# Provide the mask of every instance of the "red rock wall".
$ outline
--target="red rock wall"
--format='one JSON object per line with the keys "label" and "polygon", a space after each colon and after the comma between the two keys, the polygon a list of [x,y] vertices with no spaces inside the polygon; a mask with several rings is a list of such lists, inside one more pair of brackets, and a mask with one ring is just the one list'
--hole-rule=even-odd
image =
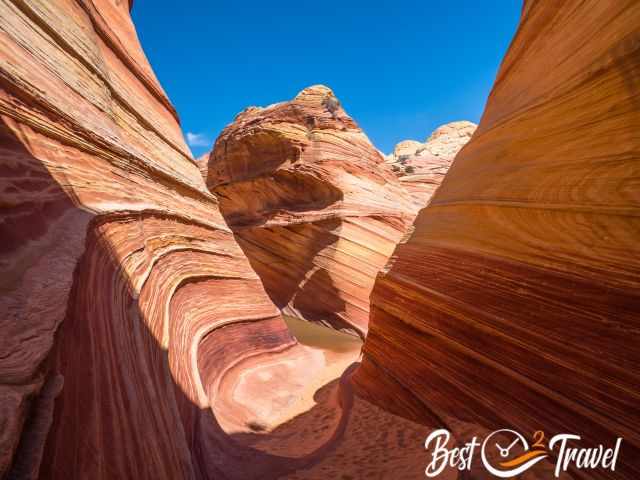
{"label": "red rock wall", "polygon": [[572,472],[579,478],[638,478],[640,474],[640,349],[640,188],[640,4],[636,1],[526,1],[517,33],[503,61],[478,130],[457,157],[430,205],[419,214],[411,238],[397,248],[388,270],[378,277],[372,296],[372,315],[361,368],[355,378],[360,393],[408,416],[436,423],[454,417],[488,428],[515,427],[528,436],[540,428],[549,436],[561,432],[580,434],[585,444],[613,444],[616,436],[625,438],[615,473],[600,470]]}
{"label": "red rock wall", "polygon": [[366,136],[345,112],[331,90],[321,85],[304,89],[294,100],[263,108],[252,107],[239,114],[218,138],[204,171],[208,186],[219,198],[222,212],[275,304],[291,316],[319,322],[364,336],[367,330],[370,292],[377,273],[384,265],[416,213],[409,194],[405,191]]}
{"label": "red rock wall", "polygon": [[[219,397],[218,385],[228,368],[240,358],[287,350],[295,344],[222,217],[186,147],[175,114],[141,50],[125,2],[106,0],[71,0],[33,1],[1,0],[0,5],[0,244],[0,359],[0,478],[189,478],[213,475],[211,459],[200,453],[221,433],[211,412]],[[228,328],[234,324],[246,325],[250,334]]]}

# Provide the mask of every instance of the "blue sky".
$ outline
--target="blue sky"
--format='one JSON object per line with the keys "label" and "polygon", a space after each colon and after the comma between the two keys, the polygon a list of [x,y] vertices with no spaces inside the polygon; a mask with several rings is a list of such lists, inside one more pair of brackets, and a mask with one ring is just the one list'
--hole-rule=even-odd
{"label": "blue sky", "polygon": [[306,86],[322,83],[332,88],[346,110],[361,126],[375,145],[386,153],[399,141],[406,139],[424,140],[437,126],[452,121],[465,119],[478,122],[501,60],[517,27],[521,6],[518,0],[413,1],[397,0],[252,1],[192,0],[177,3],[173,0],[134,0],[133,17],[143,47],[160,81],[179,113],[183,129],[194,154],[198,156],[208,150],[219,133],[241,110],[250,105],[265,105],[290,99]]}

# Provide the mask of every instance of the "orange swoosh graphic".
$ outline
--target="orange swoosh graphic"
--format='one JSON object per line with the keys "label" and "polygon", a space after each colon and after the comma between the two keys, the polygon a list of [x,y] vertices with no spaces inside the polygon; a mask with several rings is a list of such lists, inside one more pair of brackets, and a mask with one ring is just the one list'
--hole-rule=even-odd
{"label": "orange swoosh graphic", "polygon": [[500,466],[507,468],[511,467],[518,466],[530,459],[547,453],[543,450],[535,450],[526,453],[510,461],[504,462],[499,463]]}

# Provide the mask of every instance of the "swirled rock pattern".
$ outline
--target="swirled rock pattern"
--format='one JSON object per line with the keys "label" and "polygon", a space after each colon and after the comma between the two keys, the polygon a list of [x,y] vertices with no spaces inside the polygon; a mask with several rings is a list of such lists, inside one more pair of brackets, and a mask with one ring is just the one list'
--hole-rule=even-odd
{"label": "swirled rock pattern", "polygon": [[[266,358],[283,378],[300,371],[314,353],[296,343],[226,224],[183,140],[175,113],[141,51],[130,19],[128,2],[105,0],[68,0],[36,1],[0,0],[0,12],[0,268],[0,478],[222,478],[213,457],[222,451],[218,444],[231,445],[226,427],[218,425],[215,415],[225,416],[224,401],[236,392],[220,390],[230,382],[240,363]],[[253,420],[251,411],[226,422],[239,431]],[[263,404],[276,399],[277,392],[265,392]],[[321,368],[323,359],[316,354],[311,368]],[[261,373],[271,375],[269,365]]]}
{"label": "swirled rock pattern", "polygon": [[638,478],[640,474],[640,369],[640,188],[640,3],[627,0],[612,2],[567,0],[563,1],[525,1],[517,34],[503,61],[477,132],[456,158],[438,192],[416,219],[415,229],[406,243],[399,245],[386,271],[378,277],[372,296],[372,313],[362,366],[354,378],[359,392],[414,419],[457,418],[491,429],[509,426],[529,435],[540,429],[549,437],[560,432],[581,435],[581,446],[613,445],[617,436],[624,439],[615,471],[573,469],[575,478]]}
{"label": "swirled rock pattern", "polygon": [[208,186],[219,198],[221,211],[275,304],[290,316],[318,322],[362,336],[366,335],[369,311],[369,295],[377,272],[384,265],[416,213],[412,200],[359,127],[345,112],[331,90],[323,86],[314,86],[301,91],[294,100],[262,108],[252,107],[239,114],[217,139],[204,172]]}
{"label": "swirled rock pattern", "polygon": [[408,140],[398,143],[394,149],[393,153],[386,158],[386,162],[390,164],[392,169],[403,185],[412,195],[420,208],[426,206],[436,190],[441,183],[455,157],[460,150],[471,138],[477,127],[474,123],[467,121],[459,121],[443,125],[434,131],[425,143]]}

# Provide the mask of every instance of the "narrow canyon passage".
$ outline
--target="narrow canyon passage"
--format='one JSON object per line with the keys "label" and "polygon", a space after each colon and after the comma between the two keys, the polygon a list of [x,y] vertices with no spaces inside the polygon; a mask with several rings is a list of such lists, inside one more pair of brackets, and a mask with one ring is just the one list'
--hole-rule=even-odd
{"label": "narrow canyon passage", "polygon": [[[285,477],[294,479],[359,478],[389,478],[424,479],[425,457],[423,443],[431,428],[391,414],[354,395],[349,384],[360,358],[362,343],[357,337],[293,317],[283,316],[291,332],[298,341],[299,358],[276,358],[272,361],[263,359],[254,365],[240,364],[237,372],[230,371],[229,385],[222,388],[226,395],[213,408],[216,419],[233,442],[252,451],[272,456],[268,472],[259,462],[254,469],[246,468],[237,476],[229,474],[229,478],[257,479]],[[458,478],[452,469],[441,477],[448,480]]]}
{"label": "narrow canyon passage", "polygon": [[[0,480],[91,480],[412,479],[424,478],[431,456],[424,441],[436,428],[450,431],[449,449],[508,426],[530,438],[535,432],[580,434],[585,449],[624,438],[616,470],[570,468],[563,478],[633,480],[640,478],[640,230],[640,3],[636,0],[525,0],[517,33],[500,69],[480,125],[457,121],[440,127],[426,142],[400,142],[391,156],[381,154],[327,86],[313,84],[283,103],[246,108],[223,130],[210,153],[195,160],[184,140],[178,117],[142,50],[130,14],[132,0],[0,0],[0,445]],[[437,479],[481,480],[492,478],[478,460],[466,469],[443,465]],[[551,479],[556,455],[548,445],[548,458],[518,477],[527,480]],[[491,451],[487,462],[500,462],[500,450]]]}
{"label": "narrow canyon passage", "polygon": [[[262,358],[255,362],[248,358],[233,366],[220,381],[220,390],[225,396],[216,400],[213,410],[223,429],[229,434],[254,432],[268,434],[295,417],[312,409],[315,405],[314,396],[324,387],[337,381],[350,366],[359,360],[362,342],[352,336],[291,317],[284,316],[285,321],[298,343],[286,356],[275,354],[270,358]],[[314,442],[322,442],[318,439],[310,439],[303,448],[300,444],[297,449],[305,448],[309,451],[314,450]],[[274,448],[280,448],[286,451],[287,447],[279,447],[278,439],[273,439]]]}

